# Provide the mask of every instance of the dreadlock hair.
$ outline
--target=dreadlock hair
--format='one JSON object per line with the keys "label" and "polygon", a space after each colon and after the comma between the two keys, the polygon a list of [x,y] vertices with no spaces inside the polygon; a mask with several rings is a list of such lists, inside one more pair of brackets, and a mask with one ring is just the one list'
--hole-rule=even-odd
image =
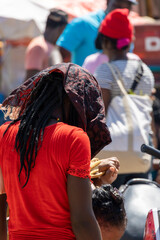
{"label": "dreadlock hair", "polygon": [[108,228],[110,226],[118,227],[120,229],[124,229],[126,225],[127,220],[126,219],[126,212],[125,212],[123,199],[120,193],[117,189],[112,187],[110,184],[106,184],[96,188],[93,190],[92,199],[92,204],[95,215],[100,225]]}
{"label": "dreadlock hair", "polygon": [[49,74],[43,77],[38,81],[33,89],[30,94],[29,100],[27,100],[25,107],[21,115],[21,111],[18,118],[10,123],[4,134],[6,133],[9,127],[15,123],[20,120],[19,129],[16,138],[15,144],[15,148],[20,155],[20,168],[18,176],[20,182],[20,176],[23,168],[25,169],[26,177],[26,183],[21,187],[25,187],[28,182],[30,174],[31,168],[35,167],[35,162],[38,151],[41,146],[43,139],[44,130],[49,120],[52,116],[54,109],[61,106],[63,117],[63,122],[67,122],[68,124],[76,126],[77,124],[78,114],[73,105],[70,103],[70,112],[69,119],[65,120],[64,103],[66,95],[63,85],[63,77],[61,73],[53,72]]}

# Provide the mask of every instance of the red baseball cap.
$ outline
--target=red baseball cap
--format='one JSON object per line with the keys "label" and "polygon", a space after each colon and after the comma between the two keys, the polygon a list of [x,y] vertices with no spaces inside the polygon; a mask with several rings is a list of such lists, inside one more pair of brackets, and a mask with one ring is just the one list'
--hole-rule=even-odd
{"label": "red baseball cap", "polygon": [[132,41],[133,33],[133,26],[130,21],[128,17],[129,11],[128,9],[116,9],[111,12],[107,14],[105,18],[102,22],[100,26],[99,31],[100,33],[111,38],[118,39],[128,39],[130,43]]}

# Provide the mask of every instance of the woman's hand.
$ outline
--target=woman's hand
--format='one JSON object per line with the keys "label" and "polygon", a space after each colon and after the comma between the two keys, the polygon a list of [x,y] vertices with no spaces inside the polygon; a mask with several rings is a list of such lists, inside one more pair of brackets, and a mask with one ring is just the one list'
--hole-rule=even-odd
{"label": "woman's hand", "polygon": [[102,176],[98,178],[93,180],[95,185],[98,185],[99,186],[103,184],[110,184],[116,180],[120,166],[119,160],[115,157],[110,157],[112,158],[102,159],[101,158],[101,162],[98,167],[99,168],[99,172],[101,172],[105,171],[105,174]]}

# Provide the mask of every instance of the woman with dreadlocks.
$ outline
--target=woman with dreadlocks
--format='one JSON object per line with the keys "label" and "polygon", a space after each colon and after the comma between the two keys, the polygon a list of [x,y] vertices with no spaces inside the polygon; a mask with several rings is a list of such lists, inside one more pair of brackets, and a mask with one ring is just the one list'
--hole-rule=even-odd
{"label": "woman with dreadlocks", "polygon": [[[92,157],[111,141],[108,129],[105,123],[104,108],[102,99],[100,89],[94,77],[87,71],[77,65],[69,63],[63,63],[47,69],[39,73],[28,80],[22,85],[12,92],[9,96],[2,104],[1,108],[4,112],[6,116],[10,117],[12,121],[4,124],[0,128],[0,189],[2,206],[6,201],[6,195],[9,208],[9,223],[8,227],[10,240],[42,239],[43,240],[62,240],[66,239],[71,240],[75,239],[80,240],[98,240],[102,239],[92,208],[90,176],[90,161]],[[0,228],[1,240],[6,238],[6,226],[5,223]],[[112,166],[117,170],[119,163],[117,159],[111,159],[108,168]],[[1,213],[2,223],[5,218],[5,207]],[[103,171],[108,169],[103,167]]]}

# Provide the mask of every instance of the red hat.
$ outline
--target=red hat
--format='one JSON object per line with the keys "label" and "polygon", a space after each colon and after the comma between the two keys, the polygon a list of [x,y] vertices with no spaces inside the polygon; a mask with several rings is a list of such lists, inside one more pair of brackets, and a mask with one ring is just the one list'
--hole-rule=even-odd
{"label": "red hat", "polygon": [[128,39],[129,43],[130,42],[132,41],[133,31],[133,26],[130,21],[128,17],[129,11],[128,9],[116,9],[111,12],[107,14],[105,18],[102,22],[99,29],[99,32],[108,37],[116,39]]}

